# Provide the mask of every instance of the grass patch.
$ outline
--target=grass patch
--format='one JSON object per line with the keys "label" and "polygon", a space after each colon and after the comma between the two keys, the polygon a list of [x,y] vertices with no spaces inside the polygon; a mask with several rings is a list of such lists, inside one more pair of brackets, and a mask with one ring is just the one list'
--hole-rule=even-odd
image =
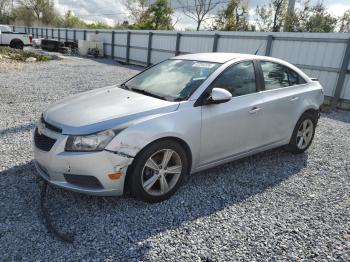
{"label": "grass patch", "polygon": [[0,55],[7,57],[13,60],[25,62],[26,59],[30,57],[33,57],[37,59],[37,61],[41,61],[39,62],[45,61],[49,61],[50,59],[50,57],[45,55],[39,54],[34,52],[16,49],[14,49],[6,47],[0,47]]}

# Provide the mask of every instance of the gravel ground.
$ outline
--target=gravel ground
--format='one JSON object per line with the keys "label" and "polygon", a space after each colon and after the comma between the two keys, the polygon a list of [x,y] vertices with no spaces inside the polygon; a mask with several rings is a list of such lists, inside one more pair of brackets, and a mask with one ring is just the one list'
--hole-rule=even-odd
{"label": "gravel ground", "polygon": [[25,63],[16,61],[11,59],[9,59],[0,54],[0,75],[2,71],[3,72],[8,72],[14,70],[22,69],[25,65]]}
{"label": "gravel ground", "polygon": [[48,194],[49,209],[54,222],[61,230],[75,232],[75,240],[73,244],[61,242],[48,233],[41,220],[39,204],[40,194],[32,161],[30,130],[39,117],[42,110],[53,101],[74,93],[120,82],[141,69],[137,67],[117,65],[111,61],[72,58],[64,60],[37,64],[17,71],[0,72],[0,155],[0,256],[2,261],[24,260],[47,261],[95,260],[102,261],[225,261],[229,260],[256,261],[296,261],[305,260],[350,261],[350,112],[337,112],[322,115],[313,144],[306,154],[292,155],[280,149],[270,151],[196,174],[170,200],[157,204],[147,204],[128,198],[93,197],[66,191],[56,188],[50,188]]}

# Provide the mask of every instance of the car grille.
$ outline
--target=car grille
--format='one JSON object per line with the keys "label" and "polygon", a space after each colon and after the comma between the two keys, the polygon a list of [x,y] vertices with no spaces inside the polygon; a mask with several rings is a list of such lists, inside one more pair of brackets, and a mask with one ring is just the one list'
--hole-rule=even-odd
{"label": "car grille", "polygon": [[57,133],[62,133],[62,129],[55,126],[45,121],[43,116],[41,116],[41,121],[45,126],[48,129]]}
{"label": "car grille", "polygon": [[67,182],[72,184],[75,185],[87,188],[98,189],[102,189],[103,187],[97,178],[93,176],[81,175],[68,174],[64,174],[64,176]]}
{"label": "car grille", "polygon": [[34,135],[34,140],[36,147],[44,151],[50,151],[54,144],[55,144],[56,140],[51,138],[44,135],[40,135],[38,132],[38,130],[36,127]]}

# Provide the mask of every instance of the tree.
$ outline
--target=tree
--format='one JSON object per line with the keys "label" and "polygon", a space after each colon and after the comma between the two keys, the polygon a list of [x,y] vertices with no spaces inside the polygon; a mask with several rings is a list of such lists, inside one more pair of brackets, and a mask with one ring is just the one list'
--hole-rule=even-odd
{"label": "tree", "polygon": [[336,29],[338,19],[334,16],[327,12],[325,7],[321,2],[313,6],[310,5],[310,0],[306,0],[301,3],[300,7],[295,10],[294,14],[287,16],[286,21],[286,25],[285,29],[288,31],[297,32],[332,32]]}
{"label": "tree", "polygon": [[135,22],[131,25],[127,24],[117,24],[116,26],[119,28],[141,29],[158,30],[169,30],[173,29],[172,20],[173,9],[172,9],[167,0],[156,0],[153,4],[149,5],[149,1],[145,0],[127,0],[125,5],[129,12],[132,19]]}
{"label": "tree", "polygon": [[[19,7],[21,7],[21,13],[28,16],[31,12],[36,19],[36,20],[44,24],[55,24],[59,20],[55,10],[54,4],[54,0],[19,0]],[[32,19],[29,17],[25,18],[24,16],[23,18],[19,17],[19,19],[28,20]],[[28,9],[25,12],[24,9]]]}
{"label": "tree", "polygon": [[92,23],[90,24],[86,24],[86,27],[90,29],[111,29],[114,27],[112,26],[111,26],[103,22],[99,21],[99,22]]}
{"label": "tree", "polygon": [[182,8],[183,13],[188,17],[192,19],[197,23],[196,29],[198,32],[203,21],[210,19],[209,12],[210,12],[215,8],[216,8],[219,3],[218,1],[208,0],[194,0],[194,6],[188,5],[188,2],[185,4],[184,0],[178,0],[178,1]]}
{"label": "tree", "polygon": [[167,0],[158,0],[150,6],[149,10],[149,14],[150,18],[149,19],[151,23],[153,28],[156,30],[169,30],[173,29],[172,24],[172,20],[171,16],[174,12],[172,8],[169,4]]}
{"label": "tree", "polygon": [[318,3],[313,7],[311,11],[311,15],[306,23],[306,30],[304,31],[311,32],[333,32],[336,27],[337,22],[337,18],[328,13],[323,3]]}
{"label": "tree", "polygon": [[10,2],[9,0],[0,0],[0,15],[6,13],[8,7]]}
{"label": "tree", "polygon": [[41,16],[41,21],[42,23],[47,25],[50,24],[54,24],[58,16],[54,6],[54,1],[43,1],[46,2],[42,5]]}
{"label": "tree", "polygon": [[113,27],[107,24],[102,22],[88,23],[87,23],[81,19],[77,16],[75,16],[71,10],[68,10],[63,17],[57,16],[55,21],[55,25],[64,27],[69,28],[79,28],[98,29],[112,29]]}
{"label": "tree", "polygon": [[257,6],[255,10],[255,22],[256,26],[259,31],[271,31],[273,22],[271,18],[272,16],[272,9],[265,5],[266,6]]}
{"label": "tree", "polygon": [[0,0],[0,23],[4,23],[8,24],[9,23],[11,18],[10,13],[8,10],[8,9],[10,2],[9,0]]}
{"label": "tree", "polygon": [[119,22],[114,24],[114,29],[132,29],[132,27],[129,23],[128,21],[122,21],[124,22],[120,23]]}
{"label": "tree", "polygon": [[274,10],[273,26],[272,31],[274,32],[278,32],[282,28],[282,24],[284,20],[284,16],[286,12],[287,2],[288,1],[282,0],[276,0],[272,1],[272,6]]}
{"label": "tree", "polygon": [[350,32],[350,9],[346,11],[343,15],[340,20],[340,30],[338,31],[343,32]]}
{"label": "tree", "polygon": [[19,0],[20,5],[27,8],[28,9],[34,12],[35,16],[36,16],[37,20],[40,20],[42,12],[45,7],[45,5],[47,1],[43,0]]}
{"label": "tree", "polygon": [[31,26],[33,25],[36,18],[35,17],[33,11],[23,6],[18,6],[13,10],[12,15],[14,19],[17,23],[22,23],[26,26]]}
{"label": "tree", "polygon": [[292,32],[305,32],[306,30],[306,24],[310,17],[312,12],[312,8],[310,5],[310,0],[304,0],[301,4],[300,2],[300,7],[294,10],[294,12],[286,15],[285,24],[285,31]]}
{"label": "tree", "polygon": [[74,15],[71,10],[68,10],[65,14],[62,20],[62,25],[63,27],[72,28],[84,28],[86,27],[86,23],[77,16]]}
{"label": "tree", "polygon": [[218,30],[233,31],[245,31],[249,30],[248,15],[248,4],[247,0],[230,0],[227,6],[223,9],[219,11],[216,19],[214,29]]}
{"label": "tree", "polygon": [[285,17],[287,10],[287,0],[271,0],[269,4],[261,6],[257,6],[255,10],[256,16],[256,26],[257,24],[259,30],[262,31],[268,31],[279,32],[283,28],[283,24],[285,19]]}
{"label": "tree", "polygon": [[150,6],[147,11],[147,19],[139,24],[136,24],[135,27],[139,29],[161,30],[169,30],[173,29],[171,15],[173,14],[173,10],[168,3],[167,0],[156,0],[156,2],[150,5]]}
{"label": "tree", "polygon": [[147,0],[126,0],[125,5],[126,8],[130,14],[130,16],[134,22],[136,24],[140,24],[145,21],[148,17],[149,13],[148,12],[148,5],[149,1]]}

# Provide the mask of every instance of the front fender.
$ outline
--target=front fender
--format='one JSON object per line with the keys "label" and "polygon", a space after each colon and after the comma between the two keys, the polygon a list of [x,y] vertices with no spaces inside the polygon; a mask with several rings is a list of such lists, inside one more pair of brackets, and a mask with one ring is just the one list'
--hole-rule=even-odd
{"label": "front fender", "polygon": [[183,140],[190,148],[192,156],[192,169],[199,160],[200,142],[201,114],[201,108],[185,105],[181,105],[177,111],[164,114],[148,119],[136,124],[132,125],[121,132],[110,142],[106,148],[108,150],[125,154],[131,157],[135,157],[139,152],[149,144],[161,138],[172,137]]}

